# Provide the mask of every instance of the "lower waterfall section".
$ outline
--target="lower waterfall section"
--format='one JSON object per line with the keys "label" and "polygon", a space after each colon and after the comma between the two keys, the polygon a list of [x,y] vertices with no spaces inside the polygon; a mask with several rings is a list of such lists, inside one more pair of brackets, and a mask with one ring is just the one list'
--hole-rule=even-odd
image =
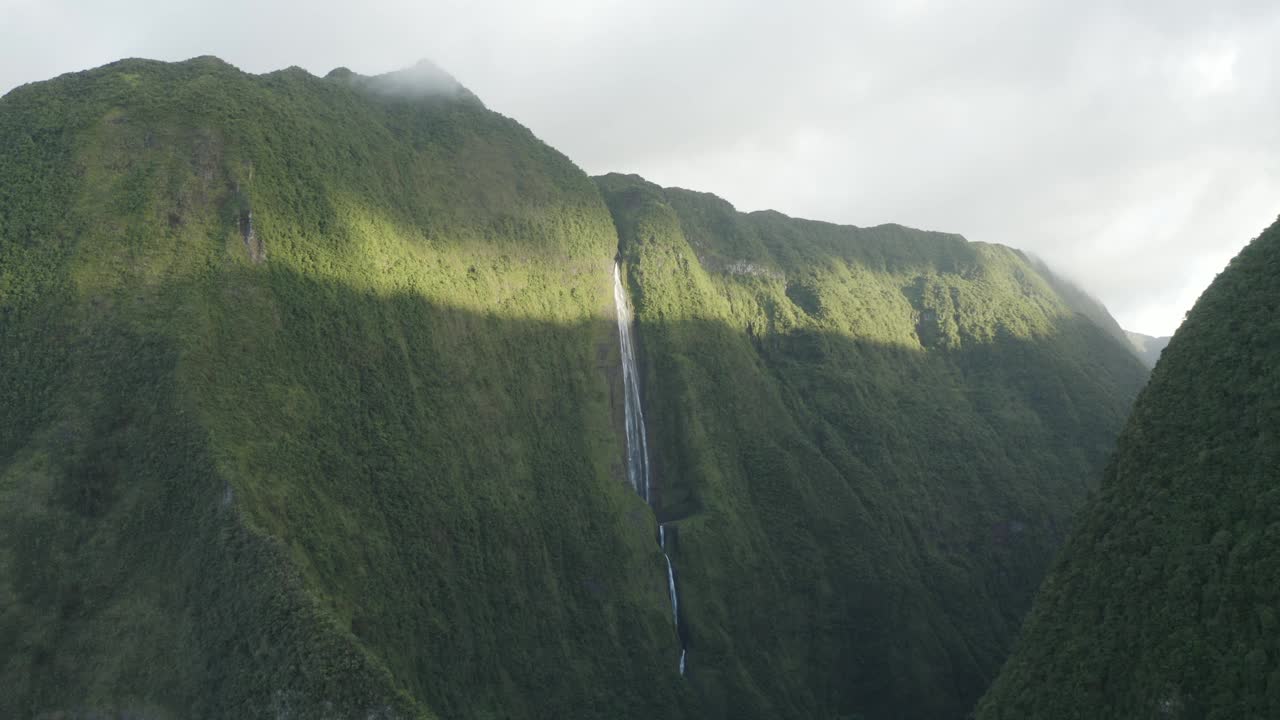
{"label": "lower waterfall section", "polygon": [[[614,292],[621,354],[623,377],[628,482],[655,511],[653,505],[646,431],[640,397],[638,371],[635,356],[635,346],[629,302],[621,281],[620,263],[614,263]],[[666,547],[666,530],[664,524],[659,524],[658,540],[667,566],[667,580],[673,621],[680,647],[679,672],[683,676],[686,668],[687,646],[679,622],[679,607],[675,571]]]}
{"label": "lower waterfall section", "polygon": [[669,595],[672,608],[673,623],[680,641],[681,649],[679,664],[679,673],[683,676],[685,672],[687,651],[686,641],[681,631],[679,621],[679,610],[678,595],[673,565],[666,550],[665,524],[659,524],[659,543],[666,561]]}
{"label": "lower waterfall section", "polygon": [[673,623],[678,627],[678,598],[675,581],[673,567],[665,547],[665,525],[659,525],[659,542],[662,549],[667,568],[668,585],[670,600],[672,607]]}

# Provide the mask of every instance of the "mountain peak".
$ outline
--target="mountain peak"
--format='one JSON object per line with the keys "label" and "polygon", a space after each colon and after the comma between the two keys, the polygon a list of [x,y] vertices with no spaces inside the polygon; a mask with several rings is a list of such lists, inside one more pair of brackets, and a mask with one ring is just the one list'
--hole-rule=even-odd
{"label": "mountain peak", "polygon": [[[409,67],[368,78],[371,89],[387,94],[417,99],[428,97],[442,97],[472,99],[478,102],[478,98],[468,90],[452,75],[430,60],[424,58]],[[350,76],[355,74],[347,71]]]}

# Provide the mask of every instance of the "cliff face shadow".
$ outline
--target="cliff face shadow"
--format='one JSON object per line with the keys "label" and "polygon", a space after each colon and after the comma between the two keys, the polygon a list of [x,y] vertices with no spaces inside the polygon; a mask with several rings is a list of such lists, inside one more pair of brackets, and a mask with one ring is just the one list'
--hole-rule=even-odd
{"label": "cliff face shadow", "polygon": [[[20,600],[5,616],[6,660],[25,677],[10,707],[20,714],[73,708],[64,700],[110,691],[114,708],[183,707],[261,716],[284,707],[425,708],[445,716],[549,711],[577,717],[759,717],[837,712],[913,718],[969,708],[1003,658],[1033,591],[1121,422],[1127,398],[1104,404],[1078,375],[1122,371],[1112,364],[1066,370],[1045,361],[1082,331],[1064,326],[1060,338],[1012,339],[949,352],[902,349],[825,333],[756,334],[710,321],[642,325],[644,392],[662,519],[670,522],[691,674],[679,680],[663,569],[647,510],[623,479],[615,324],[608,316],[566,325],[445,307],[408,293],[379,294],[293,273],[268,262],[157,290],[163,312],[142,316],[121,297],[30,342],[64,359],[31,384],[55,398],[48,413],[15,418],[5,432],[4,472],[19,479],[6,494],[6,544],[16,555],[8,574]],[[82,670],[121,649],[77,644],[101,632],[123,612],[137,616],[135,648],[160,648],[164,671],[140,676],[127,651],[112,674]],[[26,370],[6,366],[7,384]]]}
{"label": "cliff face shadow", "polygon": [[[951,348],[912,349],[808,330],[768,333],[739,330],[718,322],[649,323],[640,332],[647,367],[645,392],[662,518],[672,523],[690,649],[691,678],[712,715],[730,717],[833,713],[869,717],[960,717],[970,710],[1004,660],[1043,575],[1069,528],[1072,515],[1097,484],[1145,372],[1130,355],[1084,317],[1063,318],[1051,336],[1024,338],[1008,335]],[[814,671],[802,680],[786,668],[797,661]]]}
{"label": "cliff face shadow", "polygon": [[[377,294],[297,274],[268,262],[229,267],[200,281],[88,299],[50,298],[50,306],[67,310],[47,333],[25,332],[48,315],[18,315],[4,337],[27,343],[31,358],[59,357],[59,363],[3,367],[0,388],[48,399],[15,407],[0,436],[4,546],[14,562],[0,564],[0,580],[17,594],[0,618],[7,695],[0,708],[16,717],[59,712],[151,712],[168,707],[207,716],[271,716],[283,712],[402,716],[428,711],[442,716],[552,714],[581,717],[681,716],[692,705],[674,670],[677,646],[651,514],[623,479],[615,330],[611,317],[565,325],[447,308],[411,294]],[[132,635],[116,645],[106,643],[123,616]]]}

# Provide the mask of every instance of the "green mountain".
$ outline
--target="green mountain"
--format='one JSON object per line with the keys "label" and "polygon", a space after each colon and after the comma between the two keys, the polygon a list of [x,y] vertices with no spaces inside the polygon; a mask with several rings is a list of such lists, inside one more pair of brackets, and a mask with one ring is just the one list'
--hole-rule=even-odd
{"label": "green mountain", "polygon": [[1160,358],[1163,351],[1171,339],[1170,336],[1155,337],[1131,331],[1125,331],[1127,337],[1137,352],[1139,356],[1147,366],[1153,368]]}
{"label": "green mountain", "polygon": [[617,243],[612,221],[592,182],[565,158],[427,68],[370,80],[339,71],[322,81],[296,69],[252,77],[210,57],[172,65],[132,60],[14,90],[0,105],[0,560],[0,718],[91,708],[160,717],[606,717],[678,714],[690,697],[672,665],[673,634],[652,517],[622,481],[622,449],[612,397],[617,361],[610,274]]}
{"label": "green mountain", "polygon": [[861,229],[788,218],[775,212],[739,213],[716,196],[654,186],[631,175],[597,179],[617,223],[637,311],[647,374],[647,410],[662,515],[679,534],[676,555],[693,672],[688,679],[713,714],[729,717],[962,717],[1003,660],[1037,584],[1094,472],[1100,470],[1145,373],[1128,349],[1066,302],[1021,252],[896,226]]}
{"label": "green mountain", "polygon": [[1280,221],[1245,248],[1204,293],[1168,345],[1121,436],[1098,493],[1088,505],[1037,598],[1016,650],[979,707],[979,718],[1259,718],[1280,716],[1280,636],[1275,631],[1280,606],[1280,457],[1274,435],[1280,426],[1280,369],[1274,361],[1280,351]]}
{"label": "green mountain", "polygon": [[[210,57],[175,64],[130,60],[16,89],[0,100],[0,684],[0,717],[81,717],[111,713],[147,717],[942,717],[963,715],[986,686],[1146,374],[1135,358],[1017,251],[894,226],[860,229],[736,211],[719,199],[612,175],[593,182],[567,159],[429,64],[370,79],[340,68],[321,80],[296,68],[254,77]],[[622,385],[611,271],[618,255],[635,310],[657,508],[681,590],[677,638],[654,514],[626,481]],[[685,641],[690,670],[681,678],[674,660]]]}

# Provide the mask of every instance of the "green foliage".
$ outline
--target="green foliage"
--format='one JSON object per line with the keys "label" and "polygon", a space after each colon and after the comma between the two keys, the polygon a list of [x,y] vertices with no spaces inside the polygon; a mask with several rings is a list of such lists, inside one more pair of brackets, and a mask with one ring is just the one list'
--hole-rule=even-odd
{"label": "green foliage", "polygon": [[[338,70],[321,80],[296,69],[251,77],[211,57],[173,64],[131,60],[17,89],[0,100],[0,659],[0,718],[132,713],[153,717],[932,717],[961,715],[986,684],[1145,374],[1134,358],[1016,251],[890,225],[865,230],[736,211],[719,199],[610,175],[594,183],[564,157],[429,66],[377,79]],[[651,447],[680,582],[691,672],[680,679],[653,515],[624,482],[619,373],[609,270],[620,243],[638,313]]]}
{"label": "green foliage", "polygon": [[1280,307],[1280,221],[1242,251],[1203,294],[1164,351],[1121,436],[1097,496],[1090,502],[1038,595],[1015,652],[977,709],[979,718],[1266,718],[1280,716],[1280,637],[1275,630],[1280,601],[1280,444],[1275,439],[1280,423]]}
{"label": "green foliage", "polygon": [[861,229],[793,219],[771,212],[743,214],[715,196],[657,187],[637,178],[612,175],[597,179],[617,222],[640,327],[647,408],[663,515],[679,537],[673,560],[681,571],[682,609],[689,634],[690,683],[706,701],[708,715],[737,718],[862,716],[869,718],[962,717],[1002,662],[1038,583],[1092,477],[1097,477],[1145,372],[1126,347],[1072,306],[1025,257],[1013,250],[895,226]]}
{"label": "green foliage", "polygon": [[[256,78],[205,57],[177,65],[130,60],[13,91],[0,105],[0,523],[0,717],[129,712],[154,717],[678,717],[690,701],[670,658],[675,645],[652,518],[624,483],[611,394],[617,362],[609,275],[617,234],[592,182],[563,157],[465,93],[388,95],[386,80],[343,76],[323,81],[293,69]],[[246,242],[249,214],[261,253]]]}

